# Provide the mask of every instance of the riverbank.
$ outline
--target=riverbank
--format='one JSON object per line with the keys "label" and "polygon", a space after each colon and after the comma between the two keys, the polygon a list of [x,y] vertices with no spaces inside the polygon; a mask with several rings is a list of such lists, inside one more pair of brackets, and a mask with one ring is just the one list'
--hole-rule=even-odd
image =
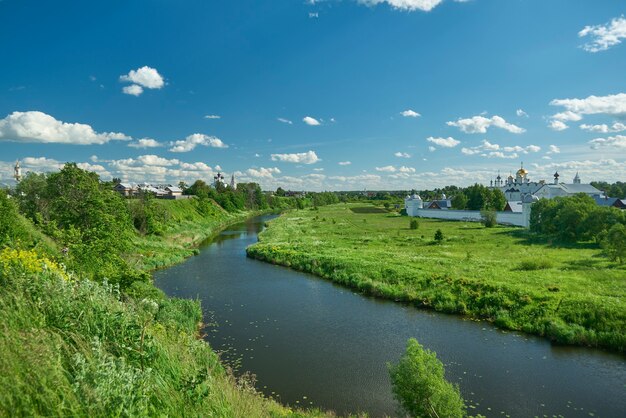
{"label": "riverbank", "polygon": [[[543,243],[532,243],[521,229],[504,227],[488,228],[472,223],[420,219],[418,229],[409,229],[409,218],[387,213],[370,206],[349,204],[322,207],[317,210],[292,211],[271,222],[269,228],[259,236],[259,242],[248,249],[248,256],[314,274],[371,295],[409,303],[443,312],[462,314],[473,318],[489,320],[501,328],[516,330],[547,337],[560,343],[601,347],[624,353],[626,345],[626,279],[626,268],[615,264],[600,255],[600,250],[591,245],[580,245],[562,249]],[[433,239],[436,229],[441,229],[445,238],[439,245]]]}
{"label": "riverbank", "polygon": [[166,220],[163,230],[160,234],[136,236],[133,241],[133,253],[128,257],[130,264],[141,270],[150,271],[171,266],[181,262],[187,258],[198,253],[198,248],[228,226],[245,220],[251,217],[267,213],[267,211],[249,211],[227,212],[212,200],[208,200],[202,207],[193,199],[187,200],[156,200],[155,203],[163,213]]}

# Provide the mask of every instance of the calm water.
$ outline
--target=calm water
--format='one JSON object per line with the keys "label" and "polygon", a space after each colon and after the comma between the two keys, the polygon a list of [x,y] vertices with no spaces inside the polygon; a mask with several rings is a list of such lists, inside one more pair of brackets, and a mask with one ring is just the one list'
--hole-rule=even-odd
{"label": "calm water", "polygon": [[487,323],[465,320],[457,316],[439,314],[362,296],[313,276],[246,258],[245,248],[254,242],[268,217],[259,217],[226,230],[198,255],[175,267],[155,273],[156,284],[171,296],[201,299],[206,321],[215,324],[207,329],[207,339],[226,361],[256,375],[258,389],[291,405],[313,405],[341,413],[366,411],[373,416],[394,415],[398,408],[391,395],[386,362],[395,362],[403,353],[407,338],[414,337],[424,346],[435,351],[446,366],[447,379],[459,384],[463,395],[470,405],[470,413],[497,417],[501,416],[524,417],[561,415],[569,417],[626,417],[626,362],[624,357],[590,349],[554,346],[542,339],[498,330]]}

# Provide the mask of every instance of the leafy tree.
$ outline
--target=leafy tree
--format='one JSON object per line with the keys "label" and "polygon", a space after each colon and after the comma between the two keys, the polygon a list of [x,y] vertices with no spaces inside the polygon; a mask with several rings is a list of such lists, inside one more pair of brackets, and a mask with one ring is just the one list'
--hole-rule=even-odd
{"label": "leafy tree", "polygon": [[461,210],[466,209],[468,203],[468,199],[466,195],[463,193],[457,193],[452,199],[452,207],[455,209]]}
{"label": "leafy tree", "polygon": [[415,339],[411,338],[407,343],[406,352],[396,365],[388,365],[394,397],[398,400],[403,409],[413,417],[426,417],[433,418],[446,417],[451,418],[462,417],[466,415],[464,402],[460,394],[458,387],[445,380],[443,364],[437,358],[435,353],[422,347]]}
{"label": "leafy tree", "polygon": [[14,194],[18,201],[21,213],[32,220],[38,222],[48,219],[49,200],[46,195],[47,179],[47,175],[28,172],[17,185]]}
{"label": "leafy tree", "polygon": [[15,246],[16,242],[27,238],[27,233],[21,222],[19,222],[18,211],[17,207],[14,201],[7,193],[4,189],[0,189],[0,248],[6,245]]}
{"label": "leafy tree", "polygon": [[617,261],[622,265],[626,259],[626,227],[622,224],[614,224],[604,235],[602,242],[603,247],[613,261]]}
{"label": "leafy tree", "polygon": [[486,209],[496,211],[502,211],[506,204],[506,198],[504,194],[501,190],[497,189],[485,190],[486,201],[484,207]]}
{"label": "leafy tree", "polygon": [[278,187],[275,193],[276,196],[283,197],[285,196],[285,192],[283,188],[282,190],[282,187]]}
{"label": "leafy tree", "polygon": [[465,189],[464,193],[466,194],[468,201],[466,207],[470,210],[480,210],[484,208],[487,201],[487,195],[489,191],[486,187],[479,184],[475,184]]}

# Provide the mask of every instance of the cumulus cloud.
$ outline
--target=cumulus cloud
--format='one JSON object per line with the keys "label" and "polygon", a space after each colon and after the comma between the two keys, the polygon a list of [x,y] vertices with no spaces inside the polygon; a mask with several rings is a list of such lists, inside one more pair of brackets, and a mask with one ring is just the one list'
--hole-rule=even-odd
{"label": "cumulus cloud", "polygon": [[429,146],[428,149],[430,152],[434,152],[438,149],[437,148],[433,146]]}
{"label": "cumulus cloud", "polygon": [[512,133],[520,134],[526,131],[522,128],[508,122],[500,116],[494,115],[493,117],[489,118],[482,116],[475,116],[471,118],[459,119],[456,121],[448,121],[446,125],[457,127],[463,132],[472,134],[477,133],[486,133],[488,128],[492,126],[502,129]]}
{"label": "cumulus cloud", "polygon": [[548,150],[547,154],[557,154],[561,152],[559,147],[555,145],[549,145],[549,152]]}
{"label": "cumulus cloud", "polygon": [[441,147],[447,148],[451,148],[456,147],[461,142],[451,137],[446,138],[438,137],[430,137],[426,140]]}
{"label": "cumulus cloud", "polygon": [[623,39],[626,39],[626,20],[623,15],[621,17],[612,19],[611,21],[603,25],[585,26],[577,35],[582,38],[588,37],[591,39],[590,42],[583,44],[582,47],[585,51],[594,53],[606,50],[621,43]]}
{"label": "cumulus cloud", "polygon": [[130,86],[123,87],[123,93],[131,95],[138,96],[142,94],[144,88],[151,89],[161,89],[165,83],[163,78],[156,69],[146,66],[134,70],[130,70],[128,74],[120,76],[120,81],[132,83]]}
{"label": "cumulus cloud", "polygon": [[393,165],[389,165],[387,166],[379,167],[375,167],[375,170],[381,172],[388,172],[392,173],[397,171],[396,167],[392,166]]}
{"label": "cumulus cloud", "polygon": [[341,166],[345,166],[353,164],[350,162],[352,161],[342,161],[338,163]]}
{"label": "cumulus cloud", "polygon": [[407,11],[414,11],[418,10],[427,12],[430,11],[440,4],[444,0],[356,0],[360,3],[369,6],[374,6],[382,3],[386,3],[392,7],[392,8]]}
{"label": "cumulus cloud", "polygon": [[98,133],[90,126],[86,124],[76,123],[68,123],[60,121],[49,115],[38,111],[29,111],[25,112],[14,112],[3,119],[0,119],[0,140],[23,142],[53,143],[76,144],[80,145],[99,144],[103,144],[113,140],[131,140],[130,136],[120,133],[108,132]]}
{"label": "cumulus cloud", "polygon": [[160,75],[156,69],[146,66],[133,70],[132,70],[126,75],[120,76],[120,80],[126,82],[130,82],[141,86],[150,89],[161,89],[164,85],[164,78]]}
{"label": "cumulus cloud", "polygon": [[478,155],[489,158],[501,158],[514,159],[519,157],[519,154],[535,153],[540,151],[541,147],[534,145],[529,145],[525,147],[519,146],[500,146],[499,144],[491,143],[487,140],[483,140],[480,146],[466,148],[462,148],[461,152],[466,155]]}
{"label": "cumulus cloud", "polygon": [[221,116],[220,115],[216,115],[213,114],[209,115],[205,115],[204,118],[207,119],[221,119]]}
{"label": "cumulus cloud", "polygon": [[124,94],[132,95],[134,96],[138,96],[142,94],[144,90],[141,86],[134,84],[132,85],[123,87],[122,90]]}
{"label": "cumulus cloud", "polygon": [[590,132],[607,133],[612,133],[626,131],[626,124],[616,122],[610,126],[606,124],[593,125],[581,124],[580,129]]}
{"label": "cumulus cloud", "polygon": [[529,117],[528,113],[521,109],[517,109],[516,114],[519,117]]}
{"label": "cumulus cloud", "polygon": [[398,168],[398,171],[401,173],[415,173],[416,171],[416,169],[412,167],[410,167],[402,166]]}
{"label": "cumulus cloud", "polygon": [[555,99],[550,102],[550,105],[564,107],[566,110],[578,115],[589,115],[602,114],[612,116],[622,116],[626,115],[626,93],[619,93],[619,94],[600,96],[589,96],[583,99],[574,98],[572,99]]}
{"label": "cumulus cloud", "polygon": [[127,145],[130,147],[140,149],[153,148],[160,147],[164,145],[154,139],[148,138],[143,138],[132,142]]}
{"label": "cumulus cloud", "polygon": [[271,154],[272,161],[280,161],[293,163],[312,164],[322,161],[318,157],[314,151],[310,150],[310,151],[302,153],[282,154]]}
{"label": "cumulus cloud", "polygon": [[269,168],[259,167],[261,168],[251,168],[245,171],[250,177],[257,178],[272,178],[274,174],[279,174],[281,173],[280,169],[276,168],[277,167]]}
{"label": "cumulus cloud", "polygon": [[220,139],[214,136],[209,136],[204,134],[196,133],[186,137],[184,140],[179,140],[169,144],[173,146],[168,150],[171,152],[175,152],[179,153],[192,151],[194,149],[199,145],[217,148],[226,148],[229,146]]}
{"label": "cumulus cloud", "polygon": [[302,120],[304,123],[310,126],[319,126],[321,123],[316,119],[312,117],[308,116],[307,116],[302,119]]}
{"label": "cumulus cloud", "polygon": [[558,120],[551,120],[548,125],[549,128],[555,131],[561,131],[565,130],[569,128],[569,126],[562,121]]}
{"label": "cumulus cloud", "polygon": [[401,112],[400,114],[404,117],[412,117],[414,118],[422,116],[417,112],[414,111],[410,109],[408,109],[406,110]]}
{"label": "cumulus cloud", "polygon": [[405,152],[397,152],[393,155],[399,158],[411,158],[411,155]]}
{"label": "cumulus cloud", "polygon": [[555,120],[564,121],[562,122],[571,121],[579,121],[583,118],[582,117],[581,115],[568,110],[568,111],[558,113],[553,115],[551,118]]}
{"label": "cumulus cloud", "polygon": [[291,125],[294,123],[292,121],[285,118],[282,118],[280,117],[276,119],[279,121],[279,122]]}
{"label": "cumulus cloud", "polygon": [[598,138],[588,141],[592,149],[611,148],[626,149],[626,136],[622,135],[615,135],[617,136],[612,136],[605,138]]}

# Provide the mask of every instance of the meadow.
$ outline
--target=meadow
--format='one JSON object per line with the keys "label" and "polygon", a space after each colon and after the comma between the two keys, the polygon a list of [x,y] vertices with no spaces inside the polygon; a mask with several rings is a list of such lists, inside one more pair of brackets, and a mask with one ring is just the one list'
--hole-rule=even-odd
{"label": "meadow", "polygon": [[[626,267],[610,261],[594,242],[562,246],[536,238],[522,228],[498,226],[489,229],[478,223],[418,219],[417,229],[410,229],[411,218],[362,204],[341,204],[289,212],[272,221],[259,238],[259,242],[248,249],[249,256],[314,274],[356,289],[363,293],[448,313],[462,314],[473,318],[487,320],[502,328],[516,330],[547,337],[559,343],[601,347],[620,352],[626,350]],[[437,229],[443,233],[443,241],[437,242],[434,238]]]}

